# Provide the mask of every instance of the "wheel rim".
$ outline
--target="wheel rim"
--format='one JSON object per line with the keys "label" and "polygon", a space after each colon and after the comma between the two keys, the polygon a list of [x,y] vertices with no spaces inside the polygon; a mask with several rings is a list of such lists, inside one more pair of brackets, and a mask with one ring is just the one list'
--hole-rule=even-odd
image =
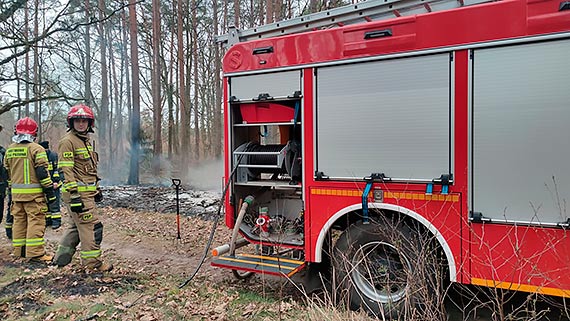
{"label": "wheel rim", "polygon": [[352,267],[351,276],[354,283],[361,293],[370,299],[382,303],[397,302],[404,297],[408,286],[407,279],[407,274],[411,269],[411,265],[407,257],[394,246],[392,244],[377,241],[364,244],[357,252],[352,261]]}

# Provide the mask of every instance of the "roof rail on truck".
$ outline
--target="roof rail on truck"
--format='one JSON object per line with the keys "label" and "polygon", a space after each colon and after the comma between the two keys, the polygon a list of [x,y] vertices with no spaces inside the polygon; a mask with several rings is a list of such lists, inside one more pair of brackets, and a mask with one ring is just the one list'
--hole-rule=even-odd
{"label": "roof rail on truck", "polygon": [[297,33],[331,28],[359,23],[383,20],[399,17],[451,9],[495,1],[493,0],[369,0],[360,3],[348,5],[273,23],[245,30],[240,30],[232,26],[227,34],[217,36],[216,41],[229,47],[236,43]]}

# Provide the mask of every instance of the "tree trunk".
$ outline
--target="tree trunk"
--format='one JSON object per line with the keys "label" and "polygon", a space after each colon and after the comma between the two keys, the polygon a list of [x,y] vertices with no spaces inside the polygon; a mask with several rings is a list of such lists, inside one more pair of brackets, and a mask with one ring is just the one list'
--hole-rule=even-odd
{"label": "tree trunk", "polygon": [[185,12],[183,6],[182,0],[177,0],[177,44],[178,48],[177,53],[179,80],[179,93],[180,125],[179,123],[181,142],[181,159],[188,159],[190,152],[190,121],[187,109],[189,108],[187,100],[186,90],[185,75],[186,70],[185,67],[184,44],[183,29],[183,16]]}
{"label": "tree trunk", "polygon": [[275,21],[282,21],[283,19],[283,5],[282,0],[275,0],[274,10],[275,14]]}
{"label": "tree trunk", "polygon": [[313,13],[317,12],[318,4],[319,1],[317,0],[310,0],[309,5],[309,13]]}
{"label": "tree trunk", "polygon": [[[109,164],[108,159],[109,139],[108,135],[109,107],[109,83],[108,81],[109,77],[107,61],[107,49],[106,26],[106,22],[102,21],[98,25],[99,38],[100,40],[101,88],[101,101],[99,111],[99,149],[101,153],[100,159],[103,160],[102,164],[107,164],[102,168],[107,168]],[[101,21],[105,17],[105,0],[98,0],[99,18]]]}
{"label": "tree trunk", "polygon": [[266,3],[266,23],[269,24],[274,22],[273,1],[274,0],[267,0]]}
{"label": "tree trunk", "polygon": [[[33,93],[35,101],[34,104],[34,116],[35,120],[39,123],[41,122],[39,108],[40,103],[38,98],[41,96],[39,86],[40,81],[39,74],[39,43],[35,43],[33,49],[33,74],[34,78],[33,85]],[[39,24],[38,20],[39,10],[39,0],[34,0],[34,18],[33,35],[34,39],[38,39],[39,29]]]}
{"label": "tree trunk", "polygon": [[258,0],[257,3],[259,10],[258,9],[259,17],[259,24],[260,26],[265,24],[264,4],[264,2],[267,0]]}
{"label": "tree trunk", "polygon": [[[25,98],[27,102],[30,98],[30,79],[29,75],[31,74],[30,70],[29,51],[26,51],[25,56]],[[29,8],[26,3],[25,9],[24,28],[25,28],[24,33],[24,40],[28,43],[29,33]],[[30,116],[30,110],[29,103],[27,103],[25,107],[25,116]],[[22,118],[20,114],[18,118]]]}
{"label": "tree trunk", "polygon": [[[131,124],[132,114],[132,104],[131,85],[131,81],[129,71],[129,65],[128,44],[129,38],[128,34],[129,26],[126,14],[126,10],[123,10],[122,13],[123,35],[122,36],[123,40],[122,53],[122,62],[124,66],[125,82],[125,89],[127,101],[126,100],[127,120],[127,124]],[[120,133],[121,138],[126,138],[128,133],[130,133],[130,130],[126,130],[123,125],[123,117],[119,117],[117,121],[117,126],[121,132]]]}
{"label": "tree trunk", "polygon": [[170,33],[171,37],[170,42],[170,55],[168,72],[169,80],[167,86],[167,91],[168,121],[168,158],[171,162],[173,160],[174,148],[175,131],[174,110],[174,80],[173,78],[175,73],[174,60],[174,48],[175,40],[174,38],[175,30],[173,26]]}
{"label": "tree trunk", "polygon": [[224,0],[223,11],[223,21],[222,30],[227,31],[228,27],[228,9],[229,3],[228,5],[228,0]]}
{"label": "tree trunk", "polygon": [[[119,92],[119,79],[117,75],[115,60],[115,54],[112,46],[108,46],[109,56],[111,71],[110,81],[112,92],[109,109],[110,110],[109,129],[109,153],[108,160],[109,164],[115,165],[115,159],[119,159],[118,151],[118,145],[121,141],[120,128],[114,128],[114,118],[116,117],[117,121],[122,120],[121,107],[121,98]],[[114,117],[113,116],[113,107],[115,108]],[[110,35],[108,33],[108,39],[111,39]]]}
{"label": "tree trunk", "polygon": [[85,104],[91,107],[93,102],[91,98],[92,98],[91,93],[91,59],[90,48],[91,50],[90,41],[90,5],[89,0],[85,0],[85,18],[86,22],[84,39],[85,45],[85,91],[84,96]]}
{"label": "tree trunk", "polygon": [[193,44],[192,49],[193,74],[194,96],[193,103],[194,111],[195,147],[195,153],[194,157],[196,160],[200,160],[201,149],[200,120],[201,117],[199,99],[199,87],[198,54],[198,24],[196,12],[197,10],[196,4],[196,0],[192,0],[192,30],[193,39],[192,44]]}
{"label": "tree trunk", "polygon": [[234,0],[234,26],[239,29],[240,7],[240,1],[238,0]]}
{"label": "tree trunk", "polygon": [[133,185],[138,185],[139,183],[140,131],[140,94],[138,54],[137,26],[136,7],[137,0],[130,0],[129,5],[130,36],[131,48],[132,83],[132,97],[133,107],[131,123],[131,159],[129,176],[128,180],[128,184]]}
{"label": "tree trunk", "polygon": [[160,170],[160,159],[162,152],[162,137],[161,133],[162,127],[162,121],[161,88],[160,83],[161,71],[160,48],[161,29],[160,28],[160,0],[152,0],[152,46],[153,58],[152,65],[153,65],[151,77],[154,117],[154,126],[153,130],[154,134],[153,159],[153,173],[158,174]]}
{"label": "tree trunk", "polygon": [[[221,107],[222,101],[221,84],[220,73],[222,69],[221,67],[220,46],[218,43],[214,43],[214,100],[212,132],[213,136],[213,154],[215,158],[220,157],[222,152],[221,148],[222,144],[222,118]],[[218,35],[219,31],[218,18],[218,11],[217,0],[214,0],[213,13],[213,21],[214,35]]]}

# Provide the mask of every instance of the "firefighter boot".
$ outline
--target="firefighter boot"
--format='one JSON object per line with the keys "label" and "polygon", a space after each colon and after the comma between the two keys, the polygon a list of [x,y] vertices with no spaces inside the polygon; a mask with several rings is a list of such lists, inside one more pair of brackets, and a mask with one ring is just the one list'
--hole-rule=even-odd
{"label": "firefighter boot", "polygon": [[95,272],[108,272],[112,270],[113,269],[113,265],[108,263],[104,263],[102,261],[99,265],[95,266],[89,266],[88,265],[87,270]]}
{"label": "firefighter boot", "polygon": [[75,248],[64,246],[60,244],[58,247],[53,264],[58,266],[59,267],[63,267],[71,263],[73,256],[75,252]]}
{"label": "firefighter boot", "polygon": [[31,263],[35,263],[50,264],[52,261],[54,256],[45,254],[44,255],[30,258],[29,261]]}

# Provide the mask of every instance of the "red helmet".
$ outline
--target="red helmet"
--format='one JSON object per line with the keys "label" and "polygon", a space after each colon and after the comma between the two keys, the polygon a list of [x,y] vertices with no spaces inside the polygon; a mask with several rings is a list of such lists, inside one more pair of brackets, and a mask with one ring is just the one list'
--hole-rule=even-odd
{"label": "red helmet", "polygon": [[78,105],[73,106],[68,113],[67,117],[67,121],[69,128],[73,128],[73,120],[76,119],[87,119],[89,122],[89,127],[93,127],[94,125],[94,114],[90,107],[86,105],[82,104],[78,104]]}
{"label": "red helmet", "polygon": [[15,134],[29,134],[35,136],[37,135],[37,131],[38,127],[37,123],[32,119],[28,117],[26,117],[17,121],[16,125],[15,126]]}

